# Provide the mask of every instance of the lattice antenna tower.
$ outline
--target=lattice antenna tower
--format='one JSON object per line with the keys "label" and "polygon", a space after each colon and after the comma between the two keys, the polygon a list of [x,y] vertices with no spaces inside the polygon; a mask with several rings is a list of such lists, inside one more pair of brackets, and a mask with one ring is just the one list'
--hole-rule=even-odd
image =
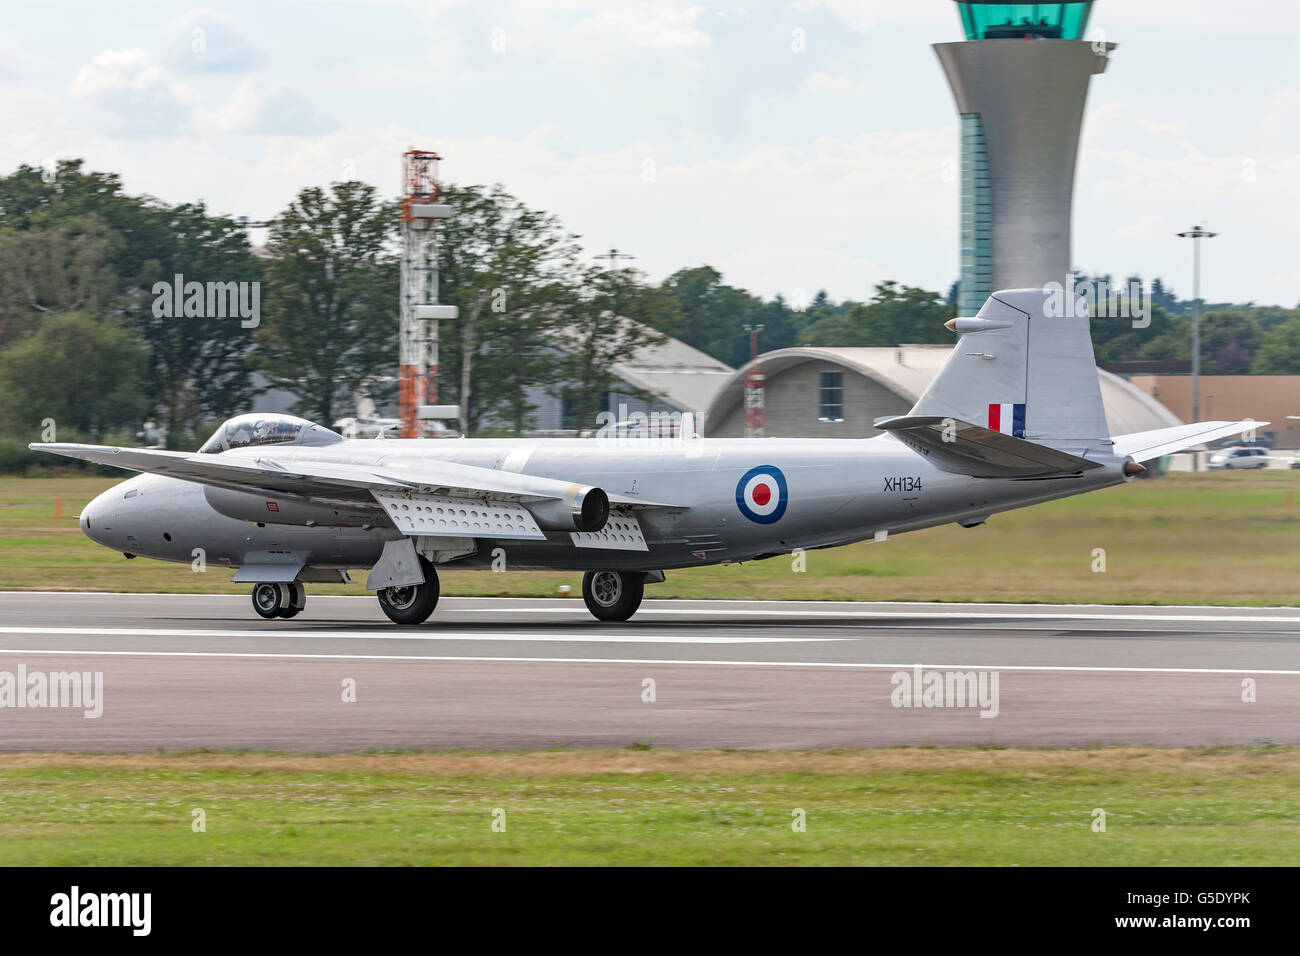
{"label": "lattice antenna tower", "polygon": [[437,153],[411,148],[403,154],[402,237],[402,256],[400,266],[400,308],[399,412],[403,439],[425,436],[424,421],[459,417],[458,407],[438,405],[438,322],[458,318],[457,307],[438,304],[438,221],[453,216],[454,209],[440,201],[439,172],[440,157]]}

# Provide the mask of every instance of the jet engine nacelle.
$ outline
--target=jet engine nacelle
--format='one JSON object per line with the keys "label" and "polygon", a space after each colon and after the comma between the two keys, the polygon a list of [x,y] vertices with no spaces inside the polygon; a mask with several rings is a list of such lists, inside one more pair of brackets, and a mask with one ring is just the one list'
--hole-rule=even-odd
{"label": "jet engine nacelle", "polygon": [[603,529],[609,517],[609,496],[599,487],[575,485],[571,486],[562,498],[539,501],[526,501],[522,503],[543,530],[562,531],[596,532]]}
{"label": "jet engine nacelle", "polygon": [[373,525],[383,521],[379,512],[345,506],[309,502],[290,496],[279,496],[271,492],[259,495],[212,486],[204,486],[204,495],[209,505],[221,514],[234,519],[263,523],[305,526],[354,526]]}

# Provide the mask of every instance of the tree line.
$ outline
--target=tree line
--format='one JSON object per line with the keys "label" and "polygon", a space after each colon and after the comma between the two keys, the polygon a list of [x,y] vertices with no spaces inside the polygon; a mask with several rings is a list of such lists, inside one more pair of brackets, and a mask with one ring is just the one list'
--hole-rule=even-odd
{"label": "tree line", "polygon": [[[359,181],[305,188],[270,222],[265,249],[254,250],[240,221],[211,212],[202,201],[174,204],[125,192],[119,175],[85,170],[80,160],[64,160],[52,169],[24,165],[0,180],[0,434],[21,443],[40,438],[44,421],[56,421],[59,438],[131,443],[146,418],[165,426],[170,448],[194,448],[216,421],[248,409],[260,389],[275,387],[293,394],[298,414],[328,424],[348,410],[339,403],[363,385],[382,402],[391,392],[398,361],[399,219],[396,200]],[[832,302],[825,292],[763,298],[729,284],[709,265],[681,269],[657,284],[633,268],[596,265],[555,216],[528,206],[499,185],[446,185],[443,197],[458,213],[440,226],[440,301],[459,307],[460,319],[440,324],[441,401],[462,405],[462,429],[469,434],[526,431],[535,421],[531,396],[537,386],[563,399],[573,426],[590,426],[617,378],[613,365],[670,335],[734,367],[749,359],[748,327],[761,326],[761,350],[804,344],[847,347],[951,342],[943,323],[954,314],[955,287],[947,295],[890,281],[879,283],[868,302]],[[1300,310],[1224,303],[1209,308],[1201,324],[1204,373],[1300,374]],[[1149,327],[1135,328],[1127,320],[1093,320],[1098,361],[1187,358],[1191,350],[1188,306],[1157,281],[1152,284]],[[190,283],[256,288],[256,321],[197,307],[173,309],[163,293],[187,302]]]}

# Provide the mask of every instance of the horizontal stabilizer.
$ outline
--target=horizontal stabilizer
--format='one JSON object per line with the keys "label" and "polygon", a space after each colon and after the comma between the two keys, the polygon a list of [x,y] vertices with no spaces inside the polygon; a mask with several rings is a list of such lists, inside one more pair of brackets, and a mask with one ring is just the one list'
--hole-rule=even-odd
{"label": "horizontal stabilizer", "polygon": [[1131,457],[1138,462],[1151,460],[1221,438],[1266,426],[1269,422],[1247,421],[1233,422],[1220,421],[1195,423],[1118,436],[1113,439],[1115,455]]}
{"label": "horizontal stabilizer", "polygon": [[879,419],[874,426],[887,431],[942,470],[952,473],[983,478],[1037,478],[1062,477],[1101,467],[1100,463],[983,427],[948,417],[910,415]]}

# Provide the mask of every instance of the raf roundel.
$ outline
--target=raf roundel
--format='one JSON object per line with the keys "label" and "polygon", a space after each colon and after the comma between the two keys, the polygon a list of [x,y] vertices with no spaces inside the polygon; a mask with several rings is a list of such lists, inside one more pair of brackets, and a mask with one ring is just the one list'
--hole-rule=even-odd
{"label": "raf roundel", "polygon": [[741,513],[751,521],[762,524],[772,524],[782,517],[787,507],[789,495],[785,477],[779,469],[770,465],[761,465],[746,472],[739,481],[736,488],[736,503]]}

